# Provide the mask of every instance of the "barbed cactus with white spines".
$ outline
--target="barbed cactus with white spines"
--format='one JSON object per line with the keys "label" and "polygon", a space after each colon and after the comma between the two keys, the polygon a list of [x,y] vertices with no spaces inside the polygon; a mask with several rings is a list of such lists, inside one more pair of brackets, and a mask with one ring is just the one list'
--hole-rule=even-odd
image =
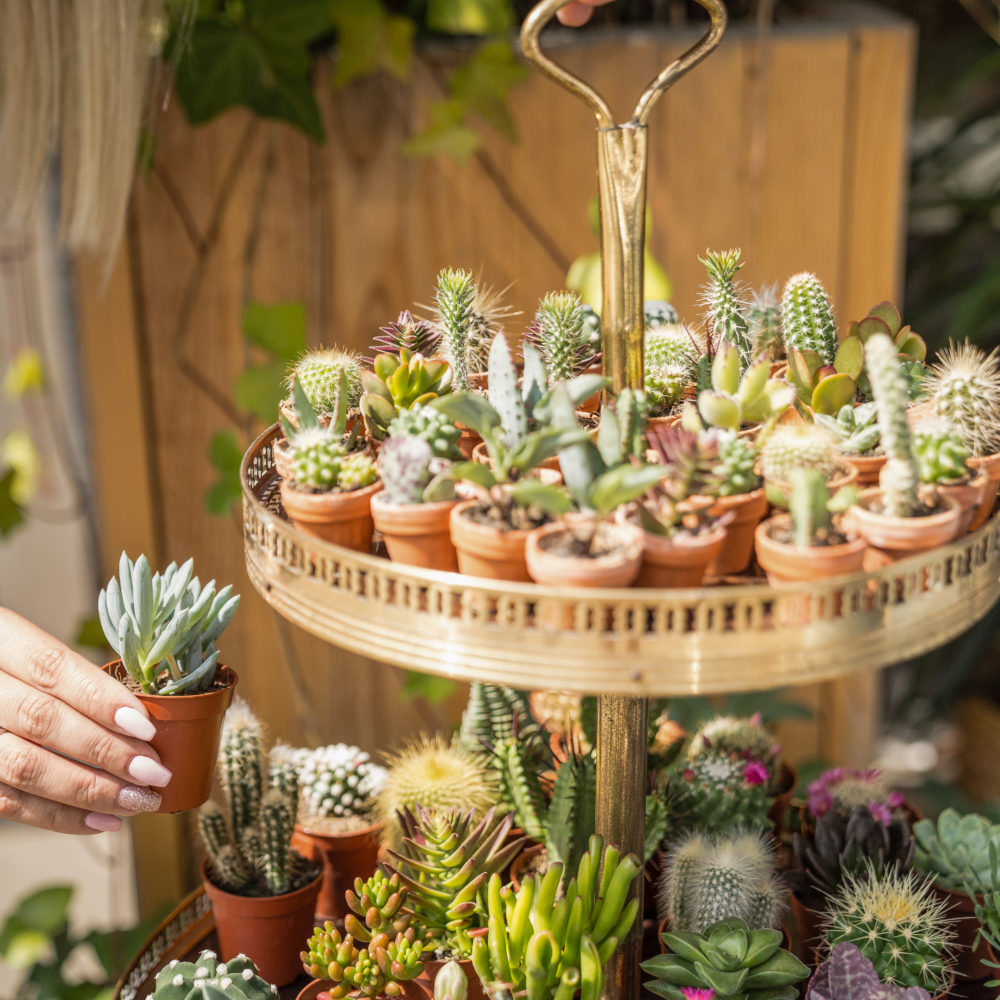
{"label": "barbed cactus with white spines", "polygon": [[906,413],[908,398],[907,383],[897,356],[897,348],[886,334],[873,334],[865,344],[866,365],[876,405],[882,446],[888,459],[880,474],[882,505],[885,514],[896,517],[911,517],[919,507],[918,489],[920,482],[920,472],[912,441],[912,436]]}
{"label": "barbed cactus with white spines", "polygon": [[435,457],[454,460],[458,460],[462,457],[457,445],[462,431],[439,411],[429,406],[417,405],[409,410],[401,410],[388,426],[388,437],[418,437],[427,443]]}
{"label": "barbed cactus with white spines", "polygon": [[647,328],[644,339],[644,385],[651,415],[660,415],[670,410],[682,397],[685,387],[695,380],[698,347],[685,327],[676,323],[664,323]]}
{"label": "barbed cactus with white spines", "polygon": [[782,313],[776,285],[762,287],[754,293],[745,311],[751,345],[751,357],[766,357],[773,362],[786,356],[782,326]]}
{"label": "barbed cactus with white spines", "polygon": [[824,365],[833,365],[838,345],[835,323],[831,301],[817,276],[808,272],[802,272],[789,278],[783,290],[781,320],[785,347],[799,351],[812,350],[818,354]]}
{"label": "barbed cactus with white spines", "polygon": [[470,331],[473,321],[473,305],[476,294],[476,286],[471,272],[461,269],[446,268],[439,273],[434,294],[446,355],[452,366],[454,389],[468,391],[470,370],[467,351]]}
{"label": "barbed cactus with white spines", "polygon": [[966,342],[959,345],[951,344],[940,353],[938,360],[928,371],[923,383],[923,389],[937,416],[949,421],[957,430],[971,455],[980,457],[1000,452],[1000,352],[996,349],[988,354],[972,344]]}
{"label": "barbed cactus with white spines", "polygon": [[835,473],[840,455],[837,437],[828,430],[815,424],[803,423],[781,424],[774,428],[764,441],[760,453],[761,472],[765,479],[773,481],[789,482],[795,469],[813,469],[828,479]]}
{"label": "barbed cactus with white spines", "polygon": [[719,339],[736,347],[739,352],[745,368],[751,358],[752,345],[745,310],[746,289],[744,283],[736,281],[736,275],[746,262],[740,260],[742,251],[738,248],[725,251],[706,251],[706,258],[698,258],[708,271],[708,283],[703,292],[702,301],[706,311],[705,318],[708,327]]}
{"label": "barbed cactus with white spines", "polygon": [[776,758],[779,749],[772,734],[766,729],[757,716],[746,717],[716,716],[701,725],[692,738],[687,754],[691,759],[706,753],[727,756],[731,754],[745,755],[749,759],[758,760],[770,765]]}
{"label": "barbed cactus with white spines", "polygon": [[520,314],[504,302],[503,297],[507,289],[496,290],[490,286],[482,285],[477,281],[474,286],[475,292],[472,303],[472,313],[466,343],[466,357],[469,373],[481,374],[488,371],[490,351],[493,340],[499,333],[506,340],[504,322]]}
{"label": "barbed cactus with white spines", "polygon": [[824,916],[824,940],[829,951],[842,942],[854,943],[872,964],[881,979],[905,987],[922,987],[935,996],[947,983],[953,962],[954,919],[947,915],[948,904],[935,896],[932,884],[915,871],[899,872],[889,870],[880,874],[870,870],[860,878],[849,875],[829,903]]}
{"label": "barbed cactus with white spines", "polygon": [[579,295],[573,292],[550,292],[541,299],[533,322],[525,332],[525,340],[534,346],[542,358],[549,384],[571,378],[583,372],[594,360],[594,352],[584,327],[583,303]]}
{"label": "barbed cactus with white spines", "polygon": [[373,796],[380,791],[386,781],[386,770],[372,761],[370,755],[358,747],[338,742],[317,748],[298,750],[296,757],[300,788],[300,816],[305,820],[314,817],[355,817],[364,815]]}
{"label": "barbed cactus with white spines", "polygon": [[249,1000],[270,1000],[278,995],[277,987],[260,977],[252,960],[242,954],[224,963],[219,962],[215,951],[204,950],[192,961],[171,960],[157,975],[154,990],[146,1000],[214,1000],[219,997]]}
{"label": "barbed cactus with white spines", "polygon": [[292,479],[301,486],[319,490],[330,490],[337,486],[346,450],[340,436],[332,433],[328,429],[317,426],[298,430],[290,440],[290,469]]}
{"label": "barbed cactus with white spines", "polygon": [[741,830],[765,830],[773,827],[768,815],[771,803],[768,786],[771,773],[764,763],[713,755],[702,755],[690,761],[670,781],[668,792],[670,813],[680,830],[698,829],[708,833]]}
{"label": "barbed cactus with white spines", "polygon": [[353,354],[335,349],[324,349],[307,353],[295,363],[288,377],[289,392],[295,383],[300,384],[314,410],[321,414],[334,412],[337,401],[338,385],[343,374],[347,410],[351,410],[358,406],[362,392],[361,369],[360,359]]}
{"label": "barbed cactus with white spines", "polygon": [[774,850],[763,836],[757,833],[737,833],[731,836],[706,837],[697,831],[676,844],[670,855],[658,888],[658,909],[662,917],[669,917],[671,932],[688,931],[700,933],[713,924],[730,917],[739,917],[752,929],[778,927],[785,908],[786,892],[776,877]]}

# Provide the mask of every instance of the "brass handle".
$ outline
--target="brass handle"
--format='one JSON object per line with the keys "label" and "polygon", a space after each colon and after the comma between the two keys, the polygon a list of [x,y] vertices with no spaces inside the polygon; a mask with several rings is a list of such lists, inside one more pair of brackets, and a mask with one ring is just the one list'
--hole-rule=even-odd
{"label": "brass handle", "polygon": [[[539,36],[544,27],[560,9],[568,5],[572,0],[542,0],[532,10],[523,23],[520,36],[522,50],[526,58],[547,75],[566,89],[582,98],[594,112],[600,128],[613,128],[615,123],[607,103],[595,89],[550,59],[541,50]],[[661,94],[714,50],[721,40],[728,21],[727,10],[722,0],[696,0],[710,15],[710,25],[705,35],[693,46],[664,69],[649,85],[640,97],[628,125],[646,125],[652,109]]]}

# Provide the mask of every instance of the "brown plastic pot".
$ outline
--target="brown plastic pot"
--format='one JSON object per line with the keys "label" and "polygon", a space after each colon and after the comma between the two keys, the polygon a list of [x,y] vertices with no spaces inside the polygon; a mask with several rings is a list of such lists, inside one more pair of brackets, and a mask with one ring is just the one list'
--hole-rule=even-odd
{"label": "brown plastic pot", "polygon": [[356,878],[367,879],[376,869],[383,822],[379,821],[366,828],[346,833],[326,833],[296,823],[291,844],[302,856],[322,866],[322,879],[315,910],[317,921],[342,921],[349,911],[345,898],[345,891],[353,886]]}
{"label": "brown plastic pot", "polygon": [[[215,688],[204,693],[171,695],[150,695],[135,691],[136,696],[146,708],[157,730],[150,743],[165,767],[173,773],[168,785],[158,790],[162,800],[157,812],[168,813],[184,811],[196,808],[208,800],[220,741],[223,718],[230,704],[238,678],[235,671],[225,665],[217,668]],[[119,659],[103,666],[103,670],[124,684],[129,677]]]}
{"label": "brown plastic pot", "polygon": [[262,978],[278,986],[284,986],[294,981],[302,972],[300,953],[313,933],[315,906],[322,881],[321,872],[306,885],[292,892],[270,897],[249,897],[232,894],[214,885],[208,877],[207,861],[203,861],[201,873],[206,892],[212,905],[222,961],[244,954],[254,961]]}
{"label": "brown plastic pot", "polygon": [[746,570],[750,562],[754,545],[754,531],[767,512],[769,502],[762,487],[747,493],[717,498],[712,509],[713,514],[720,516],[731,511],[734,517],[727,527],[725,540],[719,553],[708,565],[705,575],[717,577],[741,573]]}
{"label": "brown plastic pot", "polygon": [[288,480],[282,480],[280,488],[282,505],[289,517],[298,529],[311,536],[354,550],[366,553],[370,551],[374,525],[371,512],[371,498],[383,489],[381,480],[357,490],[308,493],[292,487]]}
{"label": "brown plastic pot", "polygon": [[880,499],[881,491],[876,488],[863,491],[857,504],[851,508],[846,515],[854,529],[868,541],[869,548],[865,554],[864,569],[872,571],[911,555],[928,551],[953,540],[957,535],[960,513],[957,503],[945,496],[940,499],[946,510],[921,517],[894,517],[873,511],[869,508]]}
{"label": "brown plastic pot", "polygon": [[644,532],[645,541],[641,566],[634,585],[638,587],[666,588],[693,587],[699,586],[709,565],[720,553],[726,538],[726,527],[717,527],[710,531],[696,535],[681,533],[671,538]]}
{"label": "brown plastic pot", "polygon": [[862,570],[867,544],[866,538],[858,537],[838,545],[802,547],[774,540],[773,532],[791,529],[792,521],[790,515],[784,513],[759,524],[755,532],[755,549],[758,562],[765,571],[770,584],[803,581],[818,581]]}
{"label": "brown plastic pot", "polygon": [[798,775],[794,767],[782,759],[778,764],[780,779],[776,793],[767,814],[774,827],[774,836],[779,839],[786,828],[787,816],[798,780]]}
{"label": "brown plastic pot", "polygon": [[817,965],[823,943],[822,923],[823,917],[822,913],[805,906],[799,901],[795,894],[790,893],[790,906],[796,929],[797,956],[808,965]]}
{"label": "brown plastic pot", "polygon": [[878,485],[879,475],[887,460],[887,455],[866,456],[843,454],[842,459],[856,470],[857,476],[855,483],[859,488]]}
{"label": "brown plastic pot", "polygon": [[525,559],[525,548],[529,530],[513,530],[503,531],[491,526],[477,523],[464,514],[478,504],[477,500],[462,501],[451,509],[450,526],[451,539],[456,549],[459,571],[465,574],[492,579],[516,582],[531,582]]}
{"label": "brown plastic pot", "polygon": [[457,556],[450,532],[450,512],[461,501],[455,500],[409,504],[391,503],[384,492],[375,495],[371,501],[371,511],[375,528],[382,533],[390,559],[403,564],[438,570],[458,572]]}
{"label": "brown plastic pot", "polygon": [[954,891],[932,884],[934,895],[946,905],[948,915],[954,922],[952,926],[956,934],[955,944],[958,945],[955,963],[955,970],[959,977],[975,980],[996,975],[997,970],[984,963],[990,960],[989,945],[981,938],[977,947],[973,947],[981,925],[975,915],[975,900],[963,892]]}

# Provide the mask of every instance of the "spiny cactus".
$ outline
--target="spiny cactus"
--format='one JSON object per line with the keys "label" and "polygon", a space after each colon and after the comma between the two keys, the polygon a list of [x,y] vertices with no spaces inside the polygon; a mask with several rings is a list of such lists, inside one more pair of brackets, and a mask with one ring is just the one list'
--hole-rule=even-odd
{"label": "spiny cactus", "polygon": [[458,740],[463,748],[474,753],[480,753],[519,732],[529,739],[539,729],[532,717],[527,693],[514,688],[475,681],[470,684],[468,700],[462,716]]}
{"label": "spiny cactus", "polygon": [[224,963],[219,962],[215,952],[203,949],[193,961],[172,960],[157,973],[154,989],[148,1000],[220,1000],[224,998],[244,998],[248,1000],[267,1000],[278,995],[278,988],[260,977],[253,961],[245,955],[240,955]]}
{"label": "spiny cactus", "polygon": [[818,817],[835,808],[846,817],[860,804],[869,807],[874,815],[885,823],[890,821],[892,812],[903,805],[903,796],[897,791],[893,790],[883,773],[877,769],[854,769],[840,767],[826,770],[815,780],[809,784],[807,805],[810,815]]}
{"label": "spiny cactus", "polygon": [[776,762],[779,748],[772,735],[762,723],[760,717],[756,715],[747,717],[715,716],[699,726],[691,740],[688,755],[691,759],[704,754],[728,756],[732,754],[763,762],[770,767]]}
{"label": "spiny cactus", "polygon": [[753,929],[778,926],[785,907],[786,892],[776,878],[774,847],[759,833],[739,833],[729,836],[707,837],[699,832],[695,832],[673,846],[659,883],[657,902],[660,916],[669,918],[671,930],[703,933],[707,927],[729,917],[740,917]]}
{"label": "spiny cactus", "polygon": [[980,457],[1000,451],[1000,351],[994,350],[988,354],[966,341],[959,345],[951,344],[940,353],[937,363],[930,368],[923,383],[925,393],[937,416],[947,420],[956,427],[972,456]]}
{"label": "spiny cactus", "polygon": [[768,814],[771,803],[768,793],[769,770],[763,763],[709,755],[703,755],[686,762],[680,772],[671,778],[669,786],[669,805],[679,829],[698,829],[708,832],[724,832],[742,828],[750,830],[766,830],[772,827]]}
{"label": "spiny cactus", "polygon": [[299,430],[290,441],[291,450],[290,467],[292,479],[299,487],[321,492],[334,490],[349,491],[373,484],[378,477],[376,462],[371,456],[361,453],[347,454],[341,439],[326,428],[315,427]]}
{"label": "spiny cactus", "polygon": [[387,773],[385,785],[375,798],[376,815],[385,822],[388,836],[398,835],[396,815],[402,808],[413,809],[418,805],[433,811],[463,808],[474,810],[478,817],[499,803],[500,791],[497,777],[479,756],[440,734],[422,734],[398,751],[386,753]]}
{"label": "spiny cactus", "polygon": [[782,327],[786,348],[801,351],[811,350],[816,352],[824,365],[832,365],[837,351],[836,326],[831,302],[820,280],[813,273],[803,272],[789,278],[783,290],[782,303]]}
{"label": "spiny cactus", "polygon": [[421,437],[389,437],[380,450],[378,458],[378,469],[384,485],[385,502],[401,504],[413,504],[451,500],[455,498],[454,481],[449,460],[435,457],[430,446]]}
{"label": "spiny cactus", "polygon": [[913,446],[918,462],[921,483],[946,483],[959,481],[967,477],[969,473],[966,462],[969,457],[969,452],[957,431],[948,421],[938,420],[922,421],[913,431]]}
{"label": "spiny cactus", "polygon": [[661,415],[670,410],[682,397],[685,387],[695,380],[698,346],[686,328],[676,323],[664,323],[646,329],[644,340],[644,388],[648,398],[649,407],[651,415]]}
{"label": "spiny cactus", "polygon": [[374,763],[368,753],[353,745],[338,743],[311,749],[301,749],[296,752],[295,760],[301,796],[298,814],[304,819],[315,817],[349,817],[364,815],[372,798],[383,787],[386,777],[385,769]]}
{"label": "spiny cactus", "polygon": [[519,313],[504,302],[503,297],[507,289],[496,290],[477,281],[475,285],[475,293],[472,305],[472,315],[466,342],[466,353],[469,371],[473,373],[483,373],[488,371],[489,359],[492,342],[498,334],[506,340],[504,323]]}
{"label": "spiny cactus", "polygon": [[790,482],[793,470],[803,468],[813,469],[827,479],[836,472],[839,456],[838,440],[828,429],[815,424],[799,422],[777,425],[761,445],[760,458],[761,471],[765,479]]}
{"label": "spiny cactus", "polygon": [[417,405],[411,409],[401,411],[388,426],[388,437],[418,437],[429,445],[434,457],[452,460],[458,460],[462,457],[457,444],[462,431],[441,413],[430,406]]}
{"label": "spiny cactus", "polygon": [[742,282],[736,282],[736,275],[744,265],[739,248],[726,251],[706,251],[706,258],[698,258],[706,268],[709,280],[702,299],[706,312],[706,322],[709,329],[724,342],[733,345],[739,352],[745,368],[751,358],[752,344],[745,312],[745,288]]}
{"label": "spiny cactus", "polygon": [[745,311],[751,345],[751,355],[755,357],[765,357],[772,362],[778,360],[785,356],[785,350],[782,326],[781,305],[776,285],[762,287],[754,293]]}
{"label": "spiny cactus", "polygon": [[209,870],[214,882],[227,891],[244,896],[270,896],[292,891],[315,877],[316,868],[306,862],[290,846],[298,804],[298,781],[292,749],[279,743],[271,750],[266,775],[261,725],[244,701],[237,699],[227,712],[224,722],[218,760],[218,774],[228,807],[228,814],[212,800],[199,810],[199,829],[209,857]]}
{"label": "spiny cactus", "polygon": [[946,985],[953,960],[954,920],[947,916],[947,904],[935,897],[931,884],[914,871],[899,873],[888,871],[879,876],[871,872],[860,878],[849,876],[830,902],[823,919],[825,944],[831,950],[843,941],[855,944],[872,963],[881,979],[906,987],[922,987],[934,995]]}
{"label": "spiny cactus", "polygon": [[361,368],[360,359],[352,354],[334,349],[324,349],[307,353],[295,363],[288,377],[288,386],[290,393],[296,383],[301,385],[314,410],[320,413],[332,413],[336,407],[339,381],[343,377],[347,409],[351,410],[358,406],[362,390]]}
{"label": "spiny cactus", "polygon": [[550,292],[541,300],[533,322],[525,333],[525,339],[537,349],[545,366],[549,384],[571,378],[583,372],[594,361],[594,353],[584,326],[583,304],[578,294],[571,292]]}
{"label": "spiny cactus", "polygon": [[468,353],[469,332],[473,322],[473,306],[476,294],[475,282],[470,271],[448,268],[439,272],[434,296],[447,356],[452,365],[454,386],[458,390],[468,390],[470,373]]}
{"label": "spiny cactus", "polygon": [[442,331],[431,322],[414,318],[408,310],[402,310],[396,321],[380,328],[380,335],[375,338],[370,348],[373,354],[387,353],[399,356],[402,350],[428,357],[434,356],[442,337]]}
{"label": "spiny cactus", "polygon": [[912,437],[906,413],[908,399],[906,382],[897,358],[897,350],[892,340],[885,334],[875,334],[865,344],[866,364],[877,410],[882,447],[888,457],[880,477],[883,510],[886,514],[896,517],[911,517],[919,507],[918,489],[920,481],[919,468],[912,444]]}

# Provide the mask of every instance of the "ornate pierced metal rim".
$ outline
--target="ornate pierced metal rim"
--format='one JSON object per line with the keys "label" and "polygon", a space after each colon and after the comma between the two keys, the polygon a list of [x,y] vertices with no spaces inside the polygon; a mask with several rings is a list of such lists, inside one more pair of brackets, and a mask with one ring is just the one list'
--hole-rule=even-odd
{"label": "ornate pierced metal rim", "polygon": [[255,440],[242,461],[245,551],[249,578],[270,604],[292,622],[344,649],[408,668],[466,680],[484,680],[527,688],[553,687],[586,693],[670,695],[746,690],[819,680],[903,660],[949,641],[982,617],[1000,596],[1000,514],[962,540],[871,573],[857,573],[831,581],[775,588],[762,584],[681,589],[583,590],[501,582],[415,568],[346,549],[300,534],[280,513],[271,445],[280,432],[275,424]]}

